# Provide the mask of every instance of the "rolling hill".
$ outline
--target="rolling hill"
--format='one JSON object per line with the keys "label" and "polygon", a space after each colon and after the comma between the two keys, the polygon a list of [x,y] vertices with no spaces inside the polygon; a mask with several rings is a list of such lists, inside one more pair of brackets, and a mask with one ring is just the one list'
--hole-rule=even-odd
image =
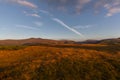
{"label": "rolling hill", "polygon": [[35,38],[31,38],[27,39],[13,40],[12,39],[10,40],[11,39],[5,40],[0,40],[0,44],[1,46],[4,45],[8,45],[6,46],[11,45],[34,45],[49,44],[100,44],[115,45],[119,45],[120,43],[120,38],[107,39],[99,40],[93,40],[79,41],[78,42],[69,40],[55,40],[49,39]]}
{"label": "rolling hill", "polygon": [[78,44],[101,44],[114,45],[120,45],[120,38],[111,38],[113,39],[108,39],[96,40],[88,40],[80,42],[75,42]]}
{"label": "rolling hill", "polygon": [[8,45],[6,46],[11,45],[33,45],[46,44],[73,44],[74,42],[75,41],[63,40],[52,40],[48,39],[36,38],[31,38],[27,39],[15,40],[0,40],[0,45]]}

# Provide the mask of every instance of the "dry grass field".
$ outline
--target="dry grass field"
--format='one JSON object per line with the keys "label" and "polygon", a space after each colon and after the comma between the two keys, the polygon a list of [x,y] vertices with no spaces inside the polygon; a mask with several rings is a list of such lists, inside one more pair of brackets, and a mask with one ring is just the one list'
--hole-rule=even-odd
{"label": "dry grass field", "polygon": [[10,47],[12,46],[6,47],[0,47],[0,80],[120,80],[120,46],[105,45],[95,44],[84,44],[82,45],[52,45],[32,46],[18,46]]}

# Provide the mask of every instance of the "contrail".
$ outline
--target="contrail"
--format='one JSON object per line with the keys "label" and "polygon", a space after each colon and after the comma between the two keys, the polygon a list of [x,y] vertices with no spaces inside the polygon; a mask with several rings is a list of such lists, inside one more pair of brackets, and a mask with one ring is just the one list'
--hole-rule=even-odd
{"label": "contrail", "polygon": [[80,36],[85,37],[85,36],[76,30],[72,28],[67,25],[62,21],[60,19],[54,18],[52,19],[57,22],[68,29]]}
{"label": "contrail", "polygon": [[15,25],[16,27],[29,29],[34,30],[38,30],[40,29],[36,28],[24,25]]}

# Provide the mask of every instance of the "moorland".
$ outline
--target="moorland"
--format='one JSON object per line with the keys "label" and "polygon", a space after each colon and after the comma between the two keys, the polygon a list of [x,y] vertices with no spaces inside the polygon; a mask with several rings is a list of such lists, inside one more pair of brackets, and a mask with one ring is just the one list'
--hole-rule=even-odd
{"label": "moorland", "polygon": [[[120,43],[119,45],[120,39],[114,40],[116,39],[104,40],[96,42],[93,45],[93,41],[87,42],[79,42],[75,43],[72,41],[59,41],[49,40],[35,39],[31,38],[33,39],[21,40],[6,40],[0,41],[0,80],[120,80]],[[16,43],[13,45],[11,44]]]}

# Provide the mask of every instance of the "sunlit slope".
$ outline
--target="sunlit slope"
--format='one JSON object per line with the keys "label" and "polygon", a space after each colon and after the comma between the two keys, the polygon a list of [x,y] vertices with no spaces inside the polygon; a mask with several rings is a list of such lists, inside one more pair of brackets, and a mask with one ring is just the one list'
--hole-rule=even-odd
{"label": "sunlit slope", "polygon": [[107,52],[103,50],[90,49],[89,47],[105,47],[106,45],[63,45],[58,45],[54,46],[30,46],[16,50],[0,50],[0,80],[120,80],[120,51],[118,50],[114,53]]}

